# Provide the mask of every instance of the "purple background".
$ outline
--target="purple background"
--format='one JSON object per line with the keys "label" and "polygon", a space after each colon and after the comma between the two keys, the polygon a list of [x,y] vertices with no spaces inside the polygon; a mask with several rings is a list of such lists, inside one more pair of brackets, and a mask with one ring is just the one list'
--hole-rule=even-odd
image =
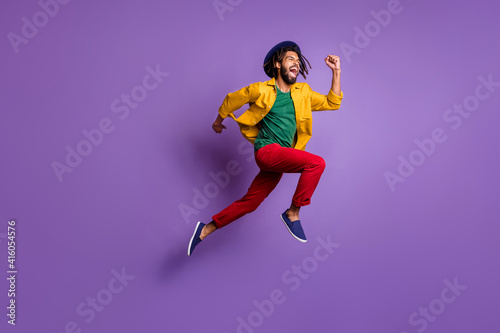
{"label": "purple background", "polygon": [[[498,6],[495,1],[458,2],[402,0],[390,23],[373,33],[369,44],[350,56],[341,50],[341,43],[355,45],[355,27],[365,28],[374,19],[370,12],[386,9],[389,1],[231,1],[230,9],[219,16],[211,1],[72,1],[59,7],[58,13],[16,52],[7,38],[9,31],[20,35],[24,16],[29,20],[42,9],[35,0],[1,4],[1,128],[0,295],[2,332],[66,332],[115,332],[395,332],[499,332],[500,277],[498,258],[500,161],[498,157],[500,88],[496,88],[456,130],[442,118],[447,109],[475,94],[479,75],[499,83]],[[226,120],[227,132],[215,136],[210,126],[225,95],[249,84],[267,79],[261,67],[264,55],[277,42],[290,39],[298,42],[313,67],[306,81],[316,91],[327,94],[332,77],[323,60],[328,53],[341,56],[343,101],[340,111],[314,113],[314,134],[306,150],[323,156],[328,165],[310,206],[302,210],[301,218],[310,242],[301,245],[288,234],[278,216],[289,204],[298,176],[288,174],[258,210],[211,236],[197,248],[192,257],[186,257],[187,244],[197,220],[208,222],[213,214],[243,195],[258,170],[234,121]],[[50,163],[65,163],[66,149],[85,139],[81,131],[94,129],[107,117],[115,127],[71,173],[65,173],[60,183]],[[387,171],[397,173],[400,155],[407,159],[417,147],[414,141],[428,139],[435,128],[442,128],[447,139],[392,192],[383,174]],[[223,171],[230,160],[237,160],[242,173],[231,177],[229,185],[208,199],[210,204],[185,220],[178,207],[193,204],[194,191],[212,182],[209,173]],[[170,73],[124,120],[111,110],[111,102],[142,84],[147,66]],[[17,327],[7,324],[7,220],[17,220]],[[409,315],[431,305],[440,311],[441,291],[454,279],[468,287],[431,322],[410,325]],[[97,295],[107,304],[93,317],[76,313],[78,305]],[[341,245],[323,262],[312,259],[320,237]],[[282,300],[267,317],[258,313],[254,301],[266,303],[274,289],[282,290]],[[116,269],[134,277],[118,294],[105,291]],[[291,272],[293,264],[309,268],[307,279]],[[238,317],[259,327],[238,329]]]}

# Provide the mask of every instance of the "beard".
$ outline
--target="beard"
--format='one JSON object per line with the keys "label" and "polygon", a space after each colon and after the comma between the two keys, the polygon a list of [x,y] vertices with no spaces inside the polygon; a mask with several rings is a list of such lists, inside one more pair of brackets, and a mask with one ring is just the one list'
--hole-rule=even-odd
{"label": "beard", "polygon": [[295,83],[297,79],[297,77],[293,77],[288,69],[286,69],[282,66],[279,71],[280,75],[286,84],[291,85]]}

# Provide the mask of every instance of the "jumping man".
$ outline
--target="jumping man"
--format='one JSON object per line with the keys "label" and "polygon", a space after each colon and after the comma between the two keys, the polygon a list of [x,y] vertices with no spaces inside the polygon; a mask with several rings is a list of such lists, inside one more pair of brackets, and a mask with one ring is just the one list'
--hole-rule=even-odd
{"label": "jumping man", "polygon": [[[267,54],[264,61],[264,71],[271,79],[267,81],[254,83],[226,96],[218,111],[218,115],[211,128],[218,134],[227,128],[221,123],[229,116],[237,122],[244,137],[254,144],[255,160],[260,170],[245,195],[214,216],[209,224],[198,222],[188,246],[188,256],[190,256],[196,246],[211,233],[255,210],[274,189],[284,173],[301,173],[290,207],[280,217],[293,237],[302,242],[307,241],[299,219],[300,208],[309,204],[325,167],[325,161],[319,156],[306,152],[305,147],[312,134],[312,111],[334,110],[339,109],[343,95],[340,84],[340,61],[338,56],[328,55],[325,59],[325,63],[332,71],[332,84],[327,96],[314,92],[307,83],[296,83],[299,73],[305,78],[311,63],[302,55],[298,45],[290,41],[284,41],[273,47]],[[249,102],[250,108],[237,118],[233,113]]]}

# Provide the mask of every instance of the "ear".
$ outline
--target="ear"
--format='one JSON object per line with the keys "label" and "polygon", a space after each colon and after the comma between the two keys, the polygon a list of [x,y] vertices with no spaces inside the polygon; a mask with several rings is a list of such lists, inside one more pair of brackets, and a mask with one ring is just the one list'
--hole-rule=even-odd
{"label": "ear", "polygon": [[280,69],[281,67],[281,63],[279,62],[275,62],[275,68],[276,68]]}

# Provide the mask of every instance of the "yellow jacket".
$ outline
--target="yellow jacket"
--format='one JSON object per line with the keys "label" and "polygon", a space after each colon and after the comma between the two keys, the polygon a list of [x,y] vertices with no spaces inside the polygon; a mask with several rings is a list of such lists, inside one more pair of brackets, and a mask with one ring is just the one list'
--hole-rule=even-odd
{"label": "yellow jacket", "polygon": [[[259,132],[259,121],[264,118],[271,109],[276,99],[277,92],[276,91],[275,78],[267,81],[254,83],[233,93],[228,93],[219,109],[219,113],[222,118],[231,117],[237,122],[244,137],[253,144]],[[339,109],[343,95],[342,91],[340,96],[334,94],[331,89],[327,96],[313,91],[307,83],[294,83],[291,88],[291,96],[295,109],[297,129],[296,137],[292,147],[301,150],[305,150],[305,147],[312,134],[312,111],[334,110]],[[233,113],[242,107],[249,102],[250,107],[242,114],[237,119]]]}

